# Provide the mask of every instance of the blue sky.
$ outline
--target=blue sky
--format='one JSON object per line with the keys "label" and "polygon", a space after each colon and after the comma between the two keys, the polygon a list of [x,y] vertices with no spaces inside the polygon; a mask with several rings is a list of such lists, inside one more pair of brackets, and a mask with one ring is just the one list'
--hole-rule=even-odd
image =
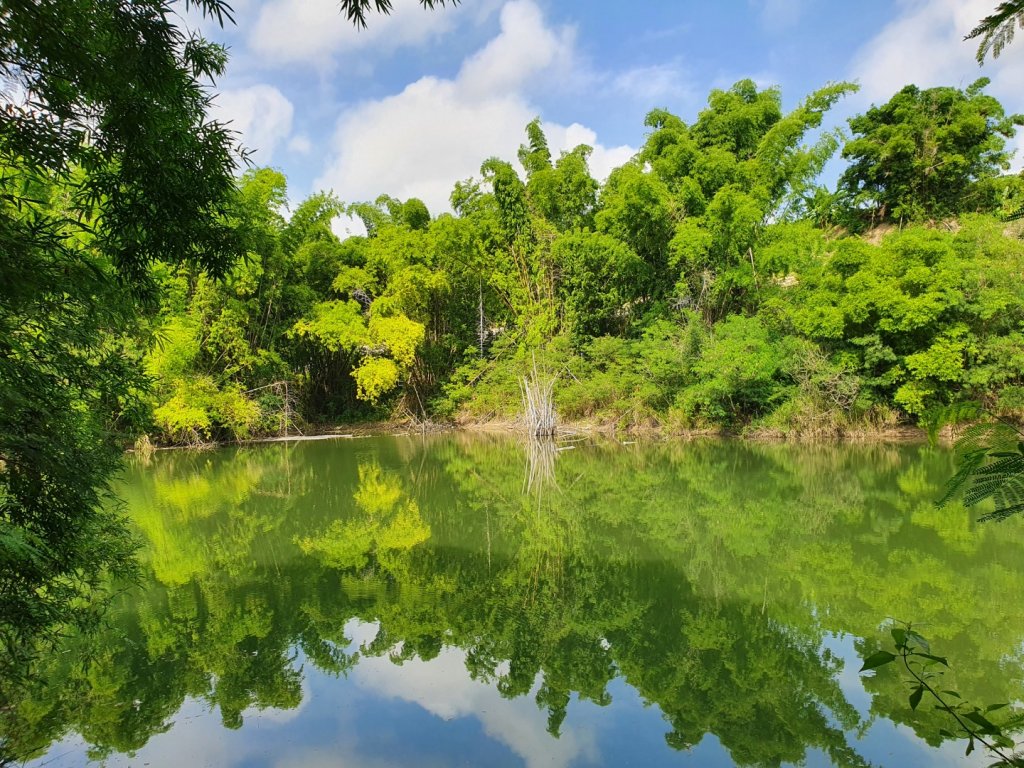
{"label": "blue sky", "polygon": [[982,74],[993,80],[990,90],[1011,111],[1024,111],[1024,39],[1013,45],[996,61],[979,68],[973,58],[974,46],[960,38],[995,5],[995,0],[862,0],[854,3],[831,0],[657,0],[625,2],[598,0],[463,0],[460,6],[427,13],[413,0],[397,0],[391,17],[371,16],[368,30],[355,31],[339,13],[335,0],[235,0],[236,25],[222,30],[188,15],[184,21],[232,49],[228,73],[218,84],[218,116],[231,121],[254,151],[253,162],[284,170],[293,202],[319,189],[331,189],[347,203],[383,194],[424,199],[434,214],[445,210],[453,181],[477,174],[482,161],[493,154],[513,160],[527,121],[540,116],[556,151],[584,143],[594,145],[591,167],[598,178],[628,158],[644,140],[643,116],[654,106],[665,107],[691,122],[713,88],[724,88],[744,77],[781,88],[785,106],[792,107],[809,92],[833,80],[854,80],[862,90],[835,109],[833,124],[891,96],[902,84],[966,86]]}

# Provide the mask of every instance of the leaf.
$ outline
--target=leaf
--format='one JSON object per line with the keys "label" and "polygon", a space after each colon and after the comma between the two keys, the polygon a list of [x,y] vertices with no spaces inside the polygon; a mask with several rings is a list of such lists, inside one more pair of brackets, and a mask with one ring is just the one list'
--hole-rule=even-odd
{"label": "leaf", "polygon": [[969,742],[965,752],[965,756],[969,756],[974,750],[975,745],[974,744],[974,740],[973,736],[971,736]]}
{"label": "leaf", "polygon": [[1001,733],[1001,729],[986,718],[979,711],[973,711],[965,714],[964,717],[979,725],[982,733],[995,734]]}
{"label": "leaf", "polygon": [[945,729],[939,729],[938,734],[946,738],[956,738],[953,733]]}
{"label": "leaf", "polygon": [[948,660],[944,657],[937,656],[929,653],[914,652],[910,655],[912,655],[928,659],[934,662],[943,664],[944,666],[949,667]]}
{"label": "leaf", "polygon": [[927,640],[923,636],[916,632],[912,631],[908,631],[908,639],[912,641],[922,648],[926,653],[921,655],[927,655],[927,652],[930,652],[930,646]]}
{"label": "leaf", "polygon": [[993,704],[986,707],[985,712],[987,713],[997,711],[1010,705],[1007,703],[1002,703],[998,704]]}
{"label": "leaf", "polygon": [[962,698],[958,692],[951,690],[943,690],[942,693],[952,696],[958,699]]}
{"label": "leaf", "polygon": [[897,647],[901,647],[906,646],[907,632],[904,628],[895,627],[890,630],[893,639]]}
{"label": "leaf", "polygon": [[922,698],[924,690],[923,686],[919,686],[909,695],[909,702],[912,710],[916,710]]}
{"label": "leaf", "polygon": [[1004,734],[997,734],[992,737],[993,744],[999,747],[1008,748],[1012,748],[1015,746],[1015,742]]}
{"label": "leaf", "polygon": [[896,656],[892,653],[880,650],[866,658],[863,665],[859,671],[862,672],[878,668],[895,660]]}

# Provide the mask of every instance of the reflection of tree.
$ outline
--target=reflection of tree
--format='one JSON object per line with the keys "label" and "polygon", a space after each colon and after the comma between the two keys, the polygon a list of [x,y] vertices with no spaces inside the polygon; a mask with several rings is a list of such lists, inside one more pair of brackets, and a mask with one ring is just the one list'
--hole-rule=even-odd
{"label": "reflection of tree", "polygon": [[371,555],[375,555],[382,563],[395,564],[393,553],[404,551],[429,539],[431,531],[422,519],[416,502],[406,499],[398,479],[384,476],[379,465],[367,464],[359,466],[359,486],[353,497],[359,513],[352,517],[336,519],[321,533],[297,539],[303,552],[332,567],[360,569],[366,566]]}
{"label": "reflection of tree", "polygon": [[[977,702],[1021,699],[1021,658],[1003,656],[1002,649],[1020,647],[1022,630],[1001,599],[1024,588],[1023,532],[1010,527],[974,529],[967,514],[934,512],[930,502],[948,472],[948,457],[919,448],[842,448],[688,443],[638,449],[587,445],[561,455],[551,471],[558,492],[524,495],[521,447],[514,442],[457,435],[417,442],[392,440],[157,456],[151,468],[126,477],[125,495],[147,543],[148,587],[122,601],[103,632],[71,638],[68,652],[49,657],[37,688],[0,714],[8,749],[19,754],[40,748],[70,729],[80,731],[98,754],[137,749],[163,729],[188,695],[218,706],[225,725],[236,728],[249,707],[295,707],[302,696],[299,657],[332,674],[344,674],[364,655],[433,659],[447,643],[465,650],[469,674],[511,697],[533,693],[557,735],[573,696],[607,705],[609,684],[618,674],[664,714],[670,746],[684,748],[713,733],[740,764],[767,765],[803,761],[808,749],[821,749],[838,765],[862,764],[845,733],[860,723],[834,679],[841,662],[821,648],[826,632],[846,632],[877,643],[876,624],[886,615],[914,617],[956,662],[951,685]],[[874,714],[909,723],[934,744],[941,722],[927,713],[910,714],[903,687],[880,676],[867,681]],[[378,635],[356,652],[342,630],[352,617],[379,624]]]}

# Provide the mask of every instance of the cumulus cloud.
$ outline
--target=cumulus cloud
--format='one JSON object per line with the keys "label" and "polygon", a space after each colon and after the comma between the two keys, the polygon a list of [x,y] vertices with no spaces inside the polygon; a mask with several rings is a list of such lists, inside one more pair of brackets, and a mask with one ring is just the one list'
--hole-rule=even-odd
{"label": "cumulus cloud", "polygon": [[[527,97],[533,84],[569,77],[574,64],[572,29],[548,27],[538,6],[531,0],[513,0],[502,6],[499,35],[465,60],[454,79],[426,77],[410,84],[399,93],[355,106],[339,118],[325,170],[315,184],[322,188],[331,188],[345,201],[372,199],[383,192],[402,198],[420,197],[434,213],[446,209],[451,188],[455,180],[478,174],[481,162],[492,155],[512,159],[524,138],[523,127],[539,113]],[[595,133],[580,125],[562,126],[544,123],[554,151],[587,142],[595,148],[591,166],[599,177],[634,153],[633,147],[606,148],[598,144]]]}
{"label": "cumulus cloud", "polygon": [[373,15],[365,29],[357,28],[340,13],[336,0],[271,0],[260,8],[259,14],[248,35],[248,47],[264,64],[275,65],[307,64],[322,67],[328,66],[336,56],[371,49],[378,53],[392,51],[404,46],[424,44],[453,30],[458,9],[447,8],[432,12],[426,11],[417,3],[407,0],[397,3],[390,15]]}
{"label": "cumulus cloud", "polygon": [[1009,46],[999,59],[990,61],[980,68],[974,58],[976,47],[974,42],[963,40],[964,35],[992,10],[992,0],[919,0],[903,3],[901,13],[887,25],[855,55],[852,74],[861,82],[863,98],[876,103],[885,101],[904,85],[910,82],[924,88],[945,85],[965,87],[982,75],[993,79],[990,92],[1003,99],[1015,101],[1024,79],[1021,74],[1024,51],[1020,43]]}
{"label": "cumulus cloud", "polygon": [[253,151],[254,162],[268,164],[279,144],[288,138],[291,132],[294,110],[292,103],[275,87],[263,84],[244,88],[228,89],[220,92],[215,99],[213,114],[219,120],[230,123],[230,127],[239,132],[244,146]]}

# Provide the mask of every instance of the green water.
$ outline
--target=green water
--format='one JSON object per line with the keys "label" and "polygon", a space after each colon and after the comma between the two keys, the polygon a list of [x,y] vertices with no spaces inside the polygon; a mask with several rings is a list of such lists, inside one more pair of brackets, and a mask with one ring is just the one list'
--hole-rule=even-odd
{"label": "green water", "polygon": [[119,489],[142,540],[143,585],[119,597],[102,631],[74,638],[45,664],[37,693],[18,703],[7,745],[37,765],[263,766],[632,765],[986,765],[987,755],[963,758],[964,743],[938,735],[951,724],[927,702],[914,714],[894,666],[874,676],[857,674],[860,655],[884,644],[886,617],[913,620],[952,666],[942,684],[981,704],[1024,700],[1024,616],[1024,520],[978,525],[964,508],[937,511],[932,504],[953,467],[949,453],[921,446],[802,446],[707,442],[630,444],[585,441],[533,452],[516,440],[454,434],[323,441],[200,452],[164,452],[127,470]]}

